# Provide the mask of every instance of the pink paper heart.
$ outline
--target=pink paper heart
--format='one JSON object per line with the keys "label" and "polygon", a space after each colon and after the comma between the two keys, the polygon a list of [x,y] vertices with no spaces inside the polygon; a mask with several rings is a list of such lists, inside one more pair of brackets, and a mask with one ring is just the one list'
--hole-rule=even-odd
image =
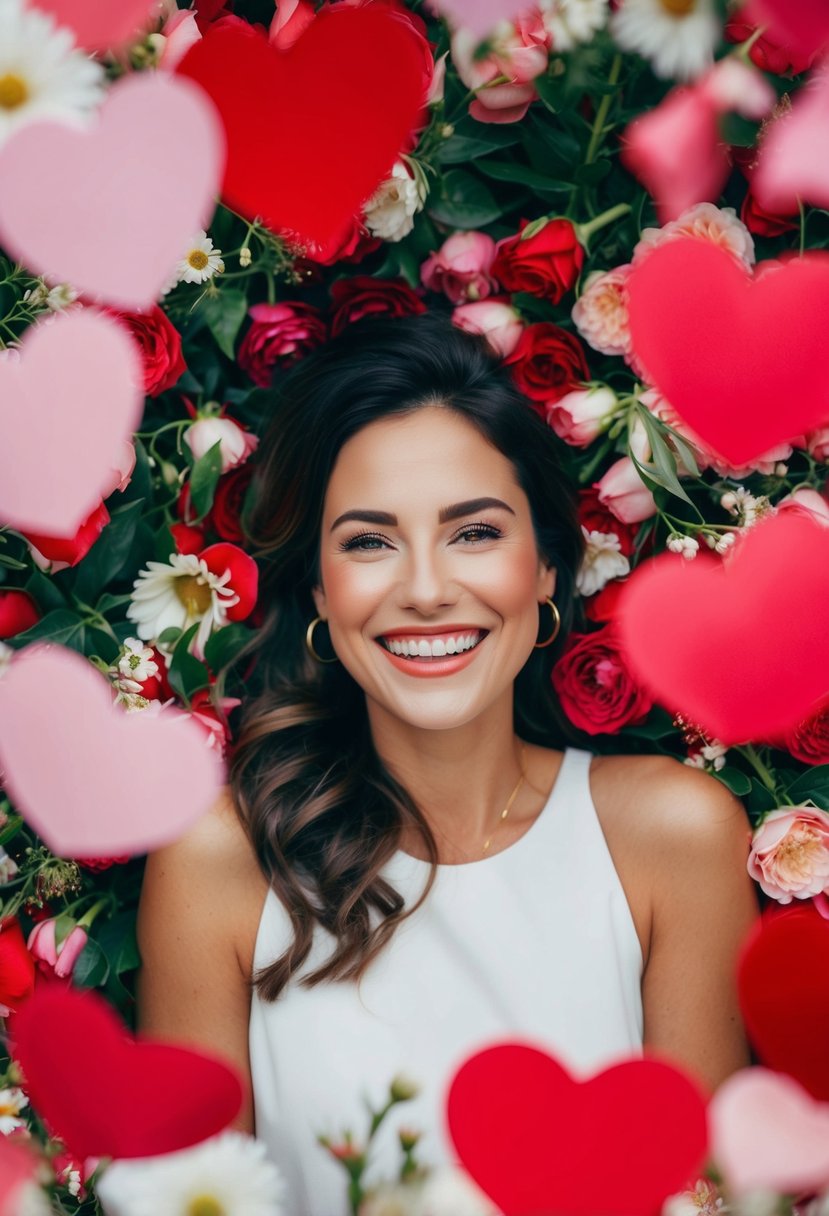
{"label": "pink paper heart", "polygon": [[829,1184],[829,1104],[816,1102],[792,1078],[761,1068],[749,1068],[732,1075],[716,1092],[709,1105],[709,1123],[712,1141],[712,1157],[723,1172],[730,1190],[736,1197],[756,1190],[789,1193],[819,1189]]}
{"label": "pink paper heart", "polygon": [[68,283],[95,298],[125,309],[146,309],[156,300],[194,235],[209,222],[224,166],[224,134],[213,104],[195,84],[167,73],[148,72],[131,74],[112,87],[92,127],[80,131],[54,122],[32,124],[18,131],[0,149],[0,242],[31,270]]}
{"label": "pink paper heart", "polygon": [[223,764],[206,744],[202,730],[184,714],[170,707],[158,713],[153,707],[130,713],[113,703],[109,684],[85,658],[60,646],[35,644],[16,654],[0,682],[0,763],[10,793],[25,820],[59,856],[75,858],[139,854],[175,840],[216,802],[224,777]]}
{"label": "pink paper heart", "polygon": [[33,0],[34,5],[40,10],[52,16],[58,25],[69,28],[73,33],[77,45],[90,52],[116,48],[135,40],[149,23],[151,9],[158,11],[158,5],[150,0],[119,0],[103,4],[101,0]]}
{"label": "pink paper heart", "polygon": [[829,70],[823,68],[815,73],[798,96],[790,112],[784,114],[769,126],[751,183],[752,192],[761,206],[773,212],[788,214],[797,210],[798,199],[819,207],[829,207],[829,165],[825,156],[815,155],[815,149],[824,147],[829,131]]}
{"label": "pink paper heart", "polygon": [[22,530],[53,535],[72,535],[112,487],[113,471],[123,459],[123,446],[139,423],[143,404],[142,371],[138,350],[124,325],[90,308],[65,313],[27,330],[18,356],[0,360],[0,520]]}
{"label": "pink paper heart", "polygon": [[526,3],[521,0],[432,0],[431,8],[449,20],[453,27],[466,30],[481,39],[503,21],[511,21],[527,9]]}

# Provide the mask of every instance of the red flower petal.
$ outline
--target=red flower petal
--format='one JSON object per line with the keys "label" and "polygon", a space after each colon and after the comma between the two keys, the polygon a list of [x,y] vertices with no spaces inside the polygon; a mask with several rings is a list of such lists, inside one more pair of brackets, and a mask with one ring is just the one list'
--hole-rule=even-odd
{"label": "red flower petal", "polygon": [[242,621],[249,615],[255,606],[258,590],[258,568],[254,559],[237,546],[227,542],[219,542],[206,548],[197,555],[204,560],[211,573],[221,577],[228,568],[232,572],[228,585],[239,598],[239,602],[227,610],[227,615],[230,621]]}

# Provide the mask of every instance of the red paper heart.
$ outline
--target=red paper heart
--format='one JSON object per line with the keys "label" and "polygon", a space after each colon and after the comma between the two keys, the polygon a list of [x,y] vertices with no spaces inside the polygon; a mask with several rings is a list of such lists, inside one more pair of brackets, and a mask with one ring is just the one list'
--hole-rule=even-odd
{"label": "red paper heart", "polygon": [[228,153],[222,193],[223,201],[249,219],[260,216],[269,228],[322,244],[337,234],[387,176],[413,128],[423,101],[423,79],[418,47],[410,26],[382,5],[356,9],[339,5],[324,8],[290,51],[278,51],[255,31],[233,26],[211,30],[186,55],[176,70],[196,81],[212,98],[225,125]]}
{"label": "red paper heart", "polygon": [[33,1106],[79,1160],[92,1156],[127,1158],[157,1155],[189,1147],[223,1130],[239,1112],[244,1091],[238,1074],[219,1058],[161,1041],[135,1040],[103,999],[92,992],[76,990],[59,983],[43,982],[20,1008],[11,1027],[12,1051],[24,1073],[26,1089]]}
{"label": "red paper heart", "polygon": [[747,1031],[760,1059],[770,1068],[791,1075],[815,1098],[829,1102],[829,924],[809,907],[765,915],[753,929],[741,952],[737,975],[740,1004]]}
{"label": "red paper heart", "polygon": [[505,1043],[484,1050],[465,1061],[453,1078],[446,1103],[449,1132],[464,1168],[506,1216],[657,1216],[666,1197],[687,1185],[704,1161],[707,1143],[705,1101],[696,1086],[682,1073],[667,1063],[649,1059],[629,1059],[583,1082],[575,1081],[554,1058],[527,1044]]}
{"label": "red paper heart", "polygon": [[799,512],[787,511],[758,524],[741,539],[725,563],[703,552],[690,564],[670,553],[642,564],[631,576],[619,601],[618,622],[628,663],[639,680],[662,704],[704,728],[705,732],[727,744],[779,738],[805,718],[829,687],[829,634],[820,607],[829,599],[829,531]]}
{"label": "red paper heart", "polygon": [[753,279],[736,259],[723,248],[693,237],[662,242],[636,264],[628,282],[630,331],[634,350],[649,380],[696,433],[717,452],[737,467],[761,456],[777,445],[829,420],[829,376],[825,352],[829,313],[829,255],[820,251],[780,264],[761,264]]}
{"label": "red paper heart", "polygon": [[775,42],[794,49],[802,56],[813,56],[820,52],[829,41],[829,12],[825,0],[752,0],[751,17],[759,25],[767,25]]}

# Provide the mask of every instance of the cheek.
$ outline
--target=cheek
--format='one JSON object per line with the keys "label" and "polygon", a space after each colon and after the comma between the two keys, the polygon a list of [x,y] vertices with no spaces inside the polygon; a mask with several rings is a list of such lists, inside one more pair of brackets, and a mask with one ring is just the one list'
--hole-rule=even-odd
{"label": "cheek", "polygon": [[322,584],[325,589],[326,611],[329,622],[335,629],[361,623],[380,599],[387,588],[387,579],[383,574],[380,563],[364,564],[322,558],[321,567]]}

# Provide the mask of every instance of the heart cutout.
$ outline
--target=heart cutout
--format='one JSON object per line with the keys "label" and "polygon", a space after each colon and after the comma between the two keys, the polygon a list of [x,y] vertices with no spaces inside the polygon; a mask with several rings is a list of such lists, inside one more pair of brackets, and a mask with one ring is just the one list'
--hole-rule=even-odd
{"label": "heart cutout", "polygon": [[767,1067],[790,1075],[816,1099],[829,1103],[829,1053],[824,1049],[829,1035],[829,924],[810,908],[800,908],[765,915],[753,929],[742,949],[737,974],[740,1004],[747,1031],[758,1056]]}
{"label": "heart cutout", "polygon": [[806,87],[799,92],[792,108],[770,124],[764,137],[756,168],[752,175],[751,189],[759,204],[770,211],[785,215],[797,212],[799,199],[819,207],[829,207],[829,167],[824,157],[815,155],[815,148],[823,145],[829,125],[829,71],[825,67],[813,74]]}
{"label": "heart cutout", "polygon": [[222,189],[223,201],[250,220],[259,215],[270,229],[323,245],[338,234],[389,173],[415,124],[423,102],[423,81],[419,47],[410,26],[385,5],[358,7],[326,6],[292,48],[280,52],[255,30],[234,26],[212,29],[183,58],[176,71],[198,83],[214,101],[224,123],[227,145],[227,162]]}
{"label": "heart cutout", "polygon": [[814,608],[829,596],[829,532],[804,514],[786,511],[756,525],[740,539],[725,563],[703,552],[690,564],[669,553],[642,564],[629,579],[619,600],[618,621],[627,661],[639,681],[669,710],[679,713],[725,744],[781,738],[802,720],[825,694],[829,667],[829,637],[821,613]]}
{"label": "heart cutout", "polygon": [[817,1103],[791,1078],[760,1068],[741,1070],[726,1080],[713,1096],[709,1109],[713,1159],[724,1174],[730,1194],[737,1196],[763,1190],[784,1193],[818,1190],[829,1183],[829,1104]]}
{"label": "heart cutout", "polygon": [[10,1032],[12,1053],[25,1074],[25,1087],[35,1109],[76,1158],[112,1156],[117,1159],[153,1156],[186,1148],[222,1131],[238,1113],[243,1099],[243,1085],[237,1072],[220,1058],[170,1043],[133,1037],[106,1001],[92,991],[81,991],[60,983],[43,982],[15,1016]]}
{"label": "heart cutout", "polygon": [[[553,1057],[525,1043],[502,1043],[484,1050],[466,1060],[453,1077],[446,1102],[449,1132],[463,1167],[506,1216],[658,1216],[665,1198],[686,1186],[704,1161],[707,1141],[705,1102],[699,1090],[685,1075],[667,1063],[651,1059],[628,1059],[585,1081],[576,1081]],[[619,1185],[623,1178],[636,1180],[635,1186]]]}
{"label": "heart cutout", "polygon": [[[219,796],[225,770],[215,751],[207,746],[202,729],[185,714],[171,707],[156,713],[152,706],[130,714],[113,704],[111,686],[85,658],[61,646],[36,644],[18,652],[0,680],[0,765],[9,791],[23,817],[58,856],[76,858],[140,854],[174,840],[207,811]],[[124,773],[133,772],[140,763],[140,778],[124,781]]]}
{"label": "heart cutout", "polygon": [[73,534],[112,487],[113,471],[123,456],[124,445],[139,424],[143,405],[143,373],[137,348],[124,325],[89,308],[60,314],[45,324],[30,326],[21,341],[19,357],[0,360],[0,520],[21,530],[54,535]]}
{"label": "heart cutout", "polygon": [[829,378],[825,355],[825,337],[829,322],[829,254],[819,251],[784,263],[761,263],[752,279],[742,264],[725,249],[694,237],[664,241],[636,263],[628,281],[630,332],[634,351],[648,379],[701,439],[734,466],[746,464],[780,444],[829,421]]}
{"label": "heart cutout", "polygon": [[800,56],[813,57],[823,50],[829,41],[829,11],[824,0],[751,0],[751,18],[757,25],[768,26],[772,37],[776,43],[794,49]]}
{"label": "heart cutout", "polygon": [[152,10],[158,12],[158,4],[148,0],[120,0],[116,3],[105,4],[98,0],[30,0],[36,8],[52,16],[57,24],[70,29],[78,46],[91,52],[117,48],[137,39],[150,22]]}
{"label": "heart cutout", "polygon": [[79,130],[54,122],[32,123],[14,133],[0,149],[0,240],[28,269],[66,283],[96,299],[129,310],[149,308],[160,295],[175,264],[199,229],[208,225],[223,169],[223,133],[211,101],[191,83],[159,71],[130,74],[113,86],[90,128]]}

